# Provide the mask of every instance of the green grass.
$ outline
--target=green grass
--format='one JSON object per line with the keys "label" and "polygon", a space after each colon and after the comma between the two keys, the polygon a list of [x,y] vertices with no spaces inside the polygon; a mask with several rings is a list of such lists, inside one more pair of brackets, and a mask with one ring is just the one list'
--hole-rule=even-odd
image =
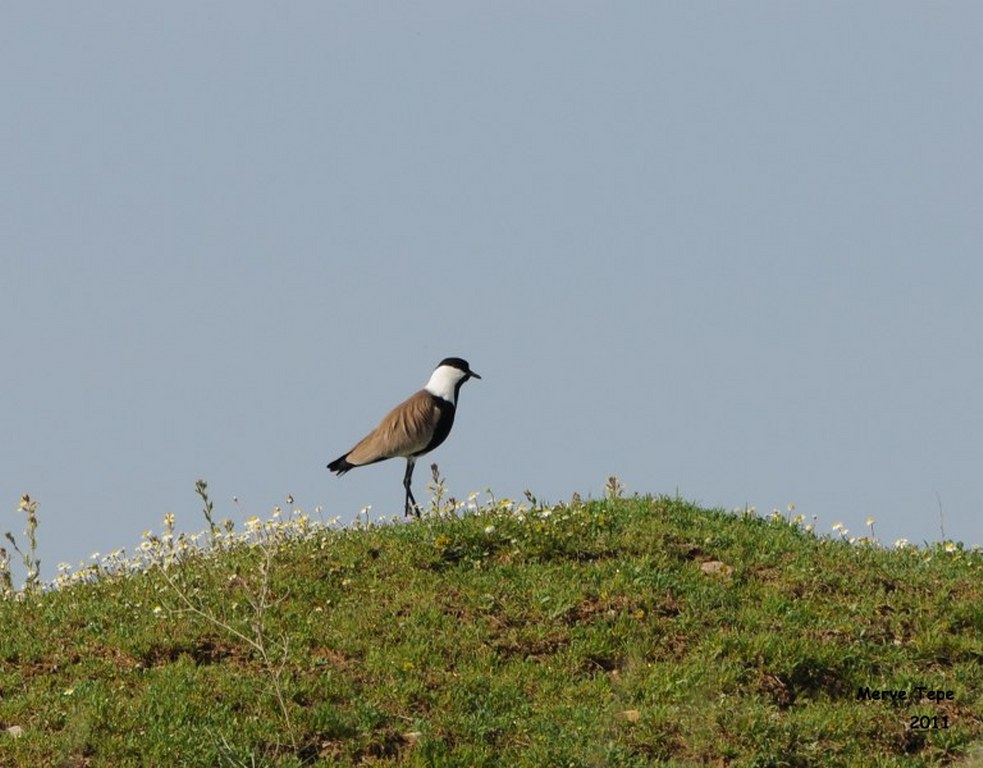
{"label": "green grass", "polygon": [[[227,543],[213,551],[181,550],[160,538],[141,572],[90,573],[90,581],[0,600],[0,728],[22,727],[19,738],[0,731],[0,766],[536,766],[732,765],[737,766],[944,765],[971,753],[983,734],[983,555],[942,546],[893,550],[812,535],[782,518],[726,513],[667,498],[613,499],[521,511],[509,503],[492,503],[474,512],[411,523],[338,529],[300,525],[296,536],[254,523],[252,543]],[[954,691],[952,700],[911,702],[857,701],[860,687],[912,691],[919,686]],[[911,718],[947,718],[948,728],[911,730]],[[700,567],[711,560],[726,564],[714,574]]]}

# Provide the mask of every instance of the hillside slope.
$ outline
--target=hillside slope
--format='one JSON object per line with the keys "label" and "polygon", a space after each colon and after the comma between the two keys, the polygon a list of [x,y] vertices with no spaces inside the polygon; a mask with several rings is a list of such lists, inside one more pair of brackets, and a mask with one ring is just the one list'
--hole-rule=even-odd
{"label": "hillside slope", "polygon": [[0,601],[0,766],[406,765],[441,766],[853,765],[938,765],[955,760],[983,735],[983,555],[956,547],[885,549],[871,544],[816,537],[791,520],[702,509],[677,499],[645,497],[520,510],[510,502],[490,503],[474,513],[410,523],[334,530],[294,519],[250,523],[250,535],[233,544],[216,529],[213,550],[184,553],[173,537],[151,538],[141,572],[92,574],[92,582]]}

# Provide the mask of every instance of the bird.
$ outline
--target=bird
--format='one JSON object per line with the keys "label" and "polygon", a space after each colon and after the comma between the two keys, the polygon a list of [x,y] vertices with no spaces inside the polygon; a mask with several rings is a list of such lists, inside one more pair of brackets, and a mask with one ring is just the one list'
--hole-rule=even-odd
{"label": "bird", "polygon": [[376,428],[344,454],[327,465],[328,469],[339,476],[354,468],[402,456],[407,462],[403,483],[405,494],[404,517],[414,513],[419,517],[420,512],[411,490],[411,481],[416,459],[441,445],[448,436],[454,421],[460,387],[471,378],[482,379],[480,375],[470,369],[468,362],[458,357],[447,357],[438,364],[425,387],[392,409],[381,421]]}

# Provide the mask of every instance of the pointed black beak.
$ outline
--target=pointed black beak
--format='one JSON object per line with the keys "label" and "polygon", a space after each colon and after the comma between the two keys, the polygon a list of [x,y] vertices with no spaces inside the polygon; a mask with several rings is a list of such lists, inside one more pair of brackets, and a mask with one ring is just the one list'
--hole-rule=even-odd
{"label": "pointed black beak", "polygon": [[473,371],[469,371],[469,377],[479,379],[483,379],[480,375]]}

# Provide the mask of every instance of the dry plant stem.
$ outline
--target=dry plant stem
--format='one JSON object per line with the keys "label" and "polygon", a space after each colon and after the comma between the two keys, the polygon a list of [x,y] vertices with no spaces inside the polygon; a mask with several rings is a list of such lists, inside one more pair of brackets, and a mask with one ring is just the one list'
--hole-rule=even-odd
{"label": "dry plant stem", "polygon": [[216,541],[220,530],[218,525],[214,521],[212,514],[215,507],[208,496],[207,487],[207,482],[200,478],[196,483],[195,489],[196,493],[202,501],[203,505],[203,514],[209,526],[212,541],[213,545]]}
{"label": "dry plant stem", "polygon": [[217,616],[197,606],[162,565],[158,564],[158,570],[185,607],[174,613],[191,613],[243,642],[259,655],[270,679],[292,748],[297,752],[298,746],[281,681],[286,666],[289,646],[288,639],[284,636],[279,662],[274,662],[265,633],[265,618],[268,610],[275,602],[270,600],[270,576],[273,553],[270,545],[261,545],[264,556],[259,568],[261,578],[257,594],[248,598],[254,614],[250,625],[253,635],[248,635]]}
{"label": "dry plant stem", "polygon": [[435,517],[440,517],[442,510],[442,503],[445,490],[444,480],[440,475],[437,463],[432,463],[430,467],[432,478],[432,483],[428,486],[432,493],[431,506],[430,514]]}
{"label": "dry plant stem", "polygon": [[224,749],[226,754],[226,759],[235,764],[237,764],[243,768],[254,768],[257,764],[255,755],[250,756],[250,762],[248,765],[244,762],[236,759],[233,756],[235,751],[233,746],[229,742],[224,733],[213,733],[217,740],[221,742],[222,749]]}
{"label": "dry plant stem", "polygon": [[[38,525],[37,508],[38,502],[30,498],[29,494],[24,494],[19,505],[19,511],[25,512],[27,516],[27,523],[24,531],[28,541],[28,552],[22,551],[12,533],[8,531],[4,536],[9,541],[16,553],[20,555],[27,573],[23,589],[24,593],[37,591],[41,590],[40,573],[40,561],[37,555],[37,542],[36,533]],[[0,584],[8,591],[13,591],[12,579],[9,568],[10,559],[5,550],[0,547]]]}
{"label": "dry plant stem", "polygon": [[10,570],[10,558],[6,550],[0,546],[0,595],[12,594],[14,592],[13,579]]}

